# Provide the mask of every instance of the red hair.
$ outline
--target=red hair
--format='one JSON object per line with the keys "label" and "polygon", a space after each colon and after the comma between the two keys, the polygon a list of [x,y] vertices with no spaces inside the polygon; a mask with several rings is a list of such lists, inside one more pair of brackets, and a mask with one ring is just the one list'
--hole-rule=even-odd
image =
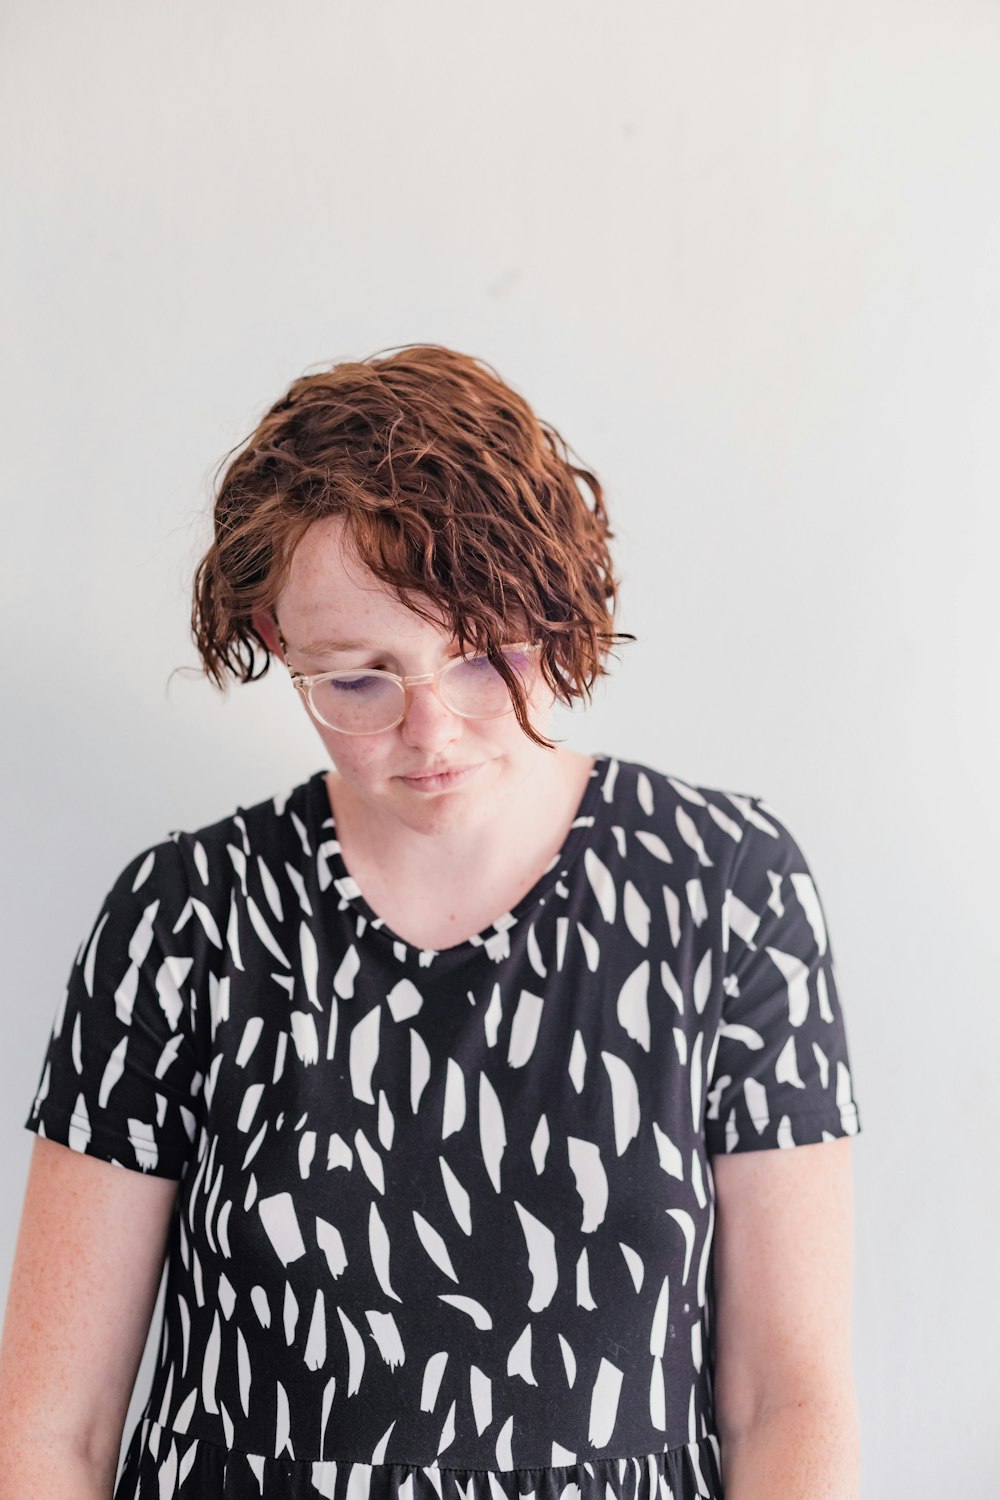
{"label": "red hair", "polygon": [[[205,675],[224,691],[228,673],[243,683],[265,675],[271,654],[251,621],[255,611],[272,609],[286,582],[294,549],[313,521],[342,514],[356,556],[407,606],[427,620],[448,619],[460,651],[486,652],[509,684],[518,724],[534,742],[553,748],[529,723],[523,685],[498,652],[513,628],[542,646],[537,658],[546,681],[559,701],[588,700],[613,642],[636,637],[612,630],[618,585],[608,547],[612,538],[600,483],[592,472],[571,462],[566,443],[486,362],[437,344],[412,344],[384,356],[342,362],[295,380],[271,407],[226,468],[214,498],[214,540],[195,570],[191,626]],[[588,507],[578,480],[588,488],[594,504]]]}

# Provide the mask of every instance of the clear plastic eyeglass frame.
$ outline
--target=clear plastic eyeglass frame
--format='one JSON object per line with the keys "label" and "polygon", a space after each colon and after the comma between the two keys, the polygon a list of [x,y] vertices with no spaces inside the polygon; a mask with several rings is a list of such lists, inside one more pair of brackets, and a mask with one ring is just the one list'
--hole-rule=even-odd
{"label": "clear plastic eyeglass frame", "polygon": [[[301,693],[314,717],[327,728],[339,733],[354,735],[385,732],[402,722],[406,711],[406,695],[408,687],[423,684],[433,684],[436,692],[450,712],[469,719],[493,719],[506,716],[514,710],[513,701],[498,713],[486,715],[465,713],[456,709],[441,696],[440,685],[449,670],[465,661],[467,657],[457,657],[434,672],[423,674],[399,675],[383,669],[368,668],[362,669],[353,668],[308,675],[299,672],[292,668],[287,656],[287,646],[276,617],[271,615],[276,627],[285,665],[290,675],[293,686]],[[348,730],[329,724],[317,711],[312,700],[312,688],[323,681],[348,679],[359,676],[360,669],[395,682],[402,688],[404,696],[403,709],[391,723],[375,731]],[[515,643],[502,649],[532,654],[540,650],[540,643]]]}

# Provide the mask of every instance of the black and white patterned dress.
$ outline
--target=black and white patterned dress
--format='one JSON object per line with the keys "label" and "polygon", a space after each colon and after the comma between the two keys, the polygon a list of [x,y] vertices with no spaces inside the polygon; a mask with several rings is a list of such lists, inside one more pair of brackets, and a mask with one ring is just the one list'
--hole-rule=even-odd
{"label": "black and white patterned dress", "polygon": [[466,1500],[690,1500],[725,1493],[713,1402],[713,1154],[823,1142],[860,1130],[824,912],[801,849],[761,797],[700,787],[638,763],[599,753],[560,855],[515,909],[473,938],[439,951],[406,944],[374,913],[343,862],[322,769],[287,793],[146,848],[121,871],[73,962],[26,1127],[81,1152],[181,1182],[169,1234],[164,1310],[152,1388],[126,1450],[115,1499]]}

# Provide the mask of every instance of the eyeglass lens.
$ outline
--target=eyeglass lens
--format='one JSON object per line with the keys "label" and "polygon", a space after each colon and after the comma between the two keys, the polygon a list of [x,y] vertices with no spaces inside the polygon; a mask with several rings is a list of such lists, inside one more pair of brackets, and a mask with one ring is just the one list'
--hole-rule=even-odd
{"label": "eyeglass lens", "polygon": [[[401,717],[405,706],[405,695],[402,686],[388,677],[367,670],[315,683],[311,690],[311,702],[316,715],[330,727],[353,733],[371,733],[390,726]],[[507,683],[485,655],[457,659],[440,677],[439,688],[442,698],[454,712],[471,717],[495,717],[510,711],[512,703]],[[507,663],[523,680],[531,669],[532,659],[528,652],[506,649],[503,654]]]}

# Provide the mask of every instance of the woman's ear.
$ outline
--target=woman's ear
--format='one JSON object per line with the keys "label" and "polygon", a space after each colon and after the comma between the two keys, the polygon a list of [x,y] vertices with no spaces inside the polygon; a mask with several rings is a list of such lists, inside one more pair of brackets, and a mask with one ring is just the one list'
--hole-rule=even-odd
{"label": "woman's ear", "polygon": [[265,610],[254,611],[251,617],[251,621],[255,630],[267,644],[269,650],[279,658],[283,657],[276,625],[272,614]]}

